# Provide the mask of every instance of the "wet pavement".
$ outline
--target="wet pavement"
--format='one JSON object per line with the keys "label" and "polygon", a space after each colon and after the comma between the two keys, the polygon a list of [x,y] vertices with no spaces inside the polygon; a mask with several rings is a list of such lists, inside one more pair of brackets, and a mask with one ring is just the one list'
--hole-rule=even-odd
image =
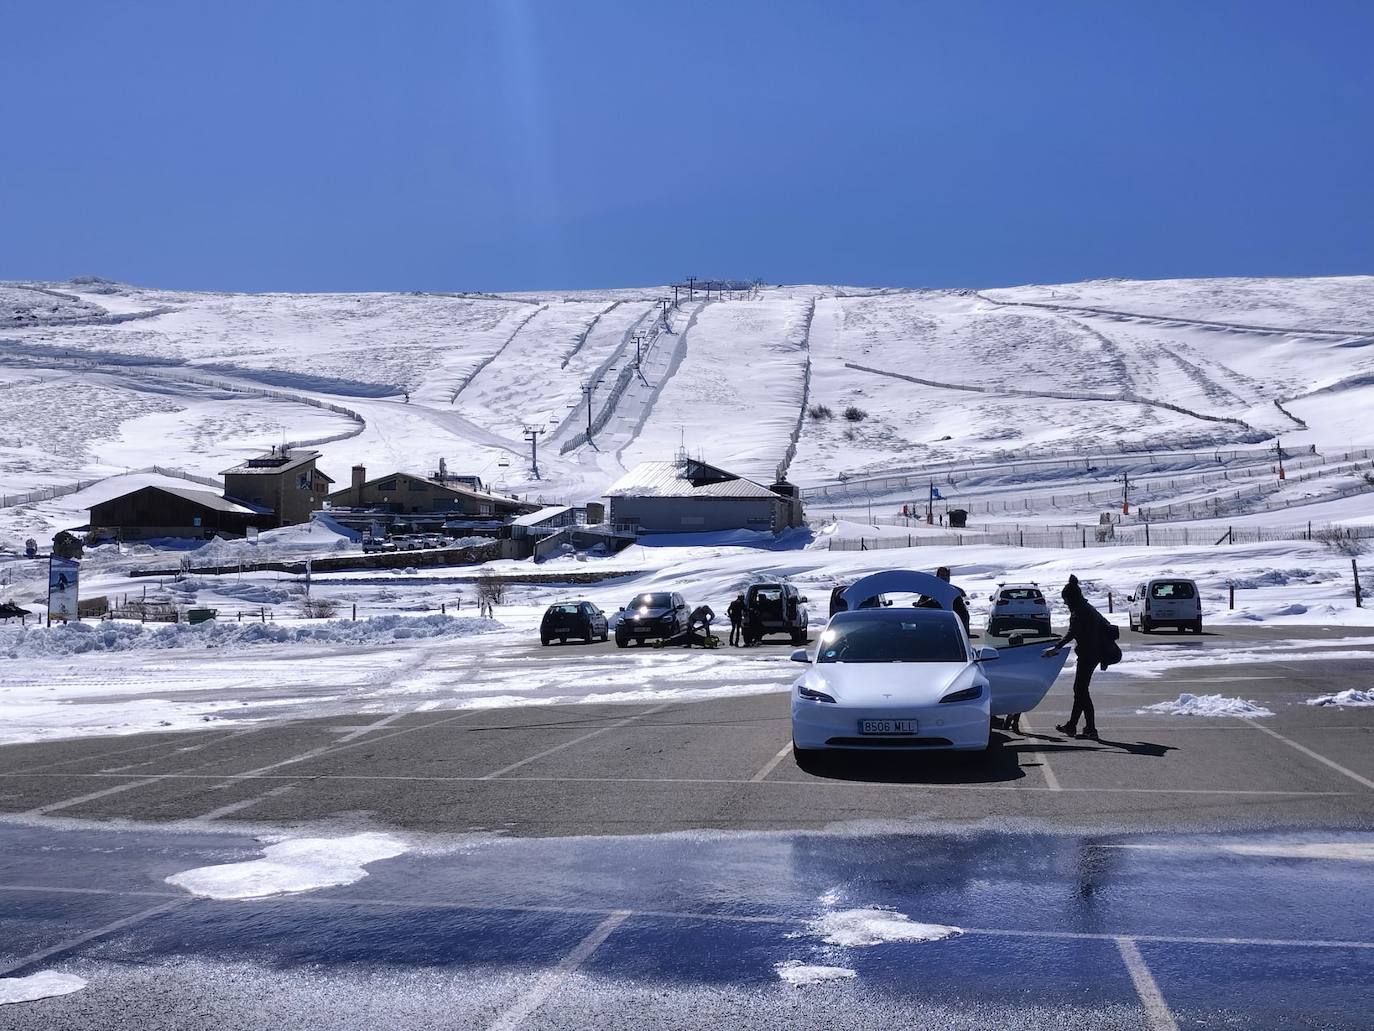
{"label": "wet pavement", "polygon": [[[704,1028],[1368,1028],[1374,936],[1368,893],[1374,868],[1374,710],[1311,707],[1309,697],[1370,682],[1372,665],[1363,655],[1316,659],[1277,655],[1172,668],[1157,677],[1102,676],[1094,685],[1104,742],[1069,741],[1049,729],[1064,717],[1064,682],[1015,734],[1000,734],[989,756],[843,757],[803,771],[790,756],[786,694],[765,694],[700,701],[339,715],[237,728],[15,745],[0,751],[0,978],[55,971],[88,980],[73,994],[0,1008],[0,1028]],[[343,886],[240,902],[199,899],[165,882],[171,874],[262,857],[265,836],[339,835],[381,829],[408,842],[408,854],[371,863],[364,878]],[[963,929],[945,941],[825,942],[816,921],[871,908]],[[1142,714],[1137,710],[1185,691],[1247,697],[1276,712],[1263,720]],[[1129,643],[1143,662],[1154,649],[1212,650],[1214,641]]]}
{"label": "wet pavement", "polygon": [[[475,839],[371,864],[365,878],[347,886],[257,900],[199,900],[163,882],[173,872],[261,856],[260,844],[239,834],[8,825],[0,828],[0,899],[8,932],[0,946],[0,968],[11,976],[48,968],[87,979],[82,992],[0,1010],[0,1023],[13,1028],[381,1026],[464,1028],[937,1026],[944,1027],[1368,1027],[1374,959],[1368,896],[1374,834],[1317,834],[1194,836],[1000,833],[748,834],[562,839]],[[877,908],[963,929],[949,940],[842,945],[822,941],[814,923],[828,914]],[[795,986],[780,979],[778,965],[790,963],[852,969],[851,979]]]}

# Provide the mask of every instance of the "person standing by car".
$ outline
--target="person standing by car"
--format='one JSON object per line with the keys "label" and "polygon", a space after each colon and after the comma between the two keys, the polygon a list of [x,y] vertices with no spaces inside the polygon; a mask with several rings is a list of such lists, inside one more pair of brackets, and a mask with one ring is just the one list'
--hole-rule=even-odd
{"label": "person standing by car", "polygon": [[734,646],[742,646],[743,626],[745,611],[745,598],[743,594],[739,594],[730,604],[727,608],[727,613],[730,623],[730,630],[729,645]]}
{"label": "person standing by car", "polygon": [[[955,612],[962,622],[966,632],[970,632],[971,622],[971,616],[965,599],[967,594],[963,589],[951,584],[959,593],[950,606],[950,610]],[[916,604],[917,607],[936,608],[943,608],[941,604],[934,599],[922,596]],[[935,577],[949,584],[951,580],[951,572],[949,568],[941,566],[936,570]]]}
{"label": "person standing by car", "polygon": [[[1054,728],[1066,736],[1099,741],[1090,689],[1092,676],[1099,664],[1103,670],[1121,659],[1120,647],[1115,643],[1120,631],[1086,600],[1076,576],[1072,575],[1060,594],[1070,612],[1069,631],[1043,654],[1054,657],[1067,643],[1076,642],[1077,663],[1073,687],[1073,705],[1067,722]],[[1084,727],[1081,733],[1076,730],[1080,715],[1084,720]]]}

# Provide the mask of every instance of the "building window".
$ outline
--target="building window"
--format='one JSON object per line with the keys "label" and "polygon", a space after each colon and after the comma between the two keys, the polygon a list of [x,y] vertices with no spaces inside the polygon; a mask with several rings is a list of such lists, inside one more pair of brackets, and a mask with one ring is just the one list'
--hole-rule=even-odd
{"label": "building window", "polygon": [[388,492],[395,491],[397,486],[397,482],[395,479],[391,479],[378,483],[376,489],[383,492]]}
{"label": "building window", "polygon": [[408,482],[407,489],[413,492],[417,492],[426,490],[428,485],[420,481],[412,480]]}

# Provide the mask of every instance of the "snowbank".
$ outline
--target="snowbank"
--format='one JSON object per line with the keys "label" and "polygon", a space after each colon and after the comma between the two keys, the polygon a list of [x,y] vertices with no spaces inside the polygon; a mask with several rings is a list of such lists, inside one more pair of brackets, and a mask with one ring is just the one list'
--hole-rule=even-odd
{"label": "snowbank", "polygon": [[378,645],[404,640],[459,637],[488,632],[498,627],[489,620],[439,615],[412,617],[389,615],[360,621],[324,620],[294,623],[220,623],[153,625],[119,622],[75,623],[47,628],[0,627],[0,653],[12,658],[59,657],[87,653],[122,652],[192,648],[244,649],[277,644]]}
{"label": "snowbank", "polygon": [[935,941],[962,935],[962,929],[953,926],[916,922],[906,915],[898,912],[875,908],[841,910],[827,913],[809,923],[807,933],[820,937],[825,943],[848,947],[868,946],[888,942],[908,941],[913,942]]}
{"label": "snowbank", "polygon": [[243,862],[198,868],[167,877],[166,882],[195,894],[217,899],[243,899],[301,892],[353,883],[367,876],[366,864],[404,854],[409,849],[403,842],[387,834],[372,832],[334,839],[314,838],[282,841],[265,847],[263,858]]}
{"label": "snowbank", "polygon": [[1348,707],[1365,707],[1374,706],[1374,690],[1349,689],[1334,694],[1321,696],[1307,700],[1306,704],[1317,706]]}
{"label": "snowbank", "polygon": [[1207,695],[1197,695],[1183,693],[1173,702],[1163,702],[1137,709],[1137,714],[1158,714],[1188,716],[1223,716],[1252,718],[1273,716],[1274,712],[1254,702],[1237,698],[1228,698],[1219,694]]}
{"label": "snowbank", "polygon": [[842,967],[804,964],[796,959],[776,964],[775,969],[780,979],[794,986],[802,986],[839,980],[851,979],[857,976],[856,971]]}
{"label": "snowbank", "polygon": [[44,971],[23,977],[10,977],[0,978],[0,1005],[35,1001],[46,998],[70,994],[84,988],[87,983],[83,978],[51,971]]}

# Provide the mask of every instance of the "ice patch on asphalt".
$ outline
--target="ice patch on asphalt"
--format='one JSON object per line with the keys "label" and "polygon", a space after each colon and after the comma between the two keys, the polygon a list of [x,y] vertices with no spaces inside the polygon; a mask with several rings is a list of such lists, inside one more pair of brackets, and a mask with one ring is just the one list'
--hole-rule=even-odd
{"label": "ice patch on asphalt", "polygon": [[29,1002],[73,993],[86,987],[87,981],[77,976],[50,971],[45,971],[22,977],[0,977],[0,1005]]}
{"label": "ice patch on asphalt", "polygon": [[846,947],[868,946],[888,942],[913,942],[936,941],[961,935],[964,931],[957,927],[913,921],[909,916],[895,911],[873,908],[841,910],[825,914],[809,922],[805,933],[819,937],[826,943]]}
{"label": "ice patch on asphalt", "polygon": [[1374,842],[1278,842],[1274,843],[1241,843],[1225,844],[1220,847],[1235,855],[1275,858],[1316,859],[1374,862]]}
{"label": "ice patch on asphalt", "polygon": [[350,884],[367,876],[366,864],[405,854],[410,848],[398,839],[383,833],[361,833],[341,838],[310,838],[282,841],[266,846],[263,858],[242,862],[197,868],[167,877],[166,882],[197,895],[218,899],[244,899],[296,893]]}
{"label": "ice patch on asphalt", "polygon": [[1201,695],[1182,693],[1176,700],[1157,703],[1137,709],[1137,714],[1157,714],[1187,716],[1220,716],[1252,718],[1273,716],[1274,712],[1254,702],[1238,698],[1229,698],[1219,694]]}
{"label": "ice patch on asphalt", "polygon": [[1374,691],[1355,689],[1349,689],[1334,694],[1321,696],[1307,700],[1306,704],[1316,706],[1343,707],[1367,707],[1374,706]]}
{"label": "ice patch on asphalt", "polygon": [[843,967],[805,964],[797,960],[790,960],[775,965],[775,969],[780,979],[795,987],[855,978],[858,974],[854,970]]}

